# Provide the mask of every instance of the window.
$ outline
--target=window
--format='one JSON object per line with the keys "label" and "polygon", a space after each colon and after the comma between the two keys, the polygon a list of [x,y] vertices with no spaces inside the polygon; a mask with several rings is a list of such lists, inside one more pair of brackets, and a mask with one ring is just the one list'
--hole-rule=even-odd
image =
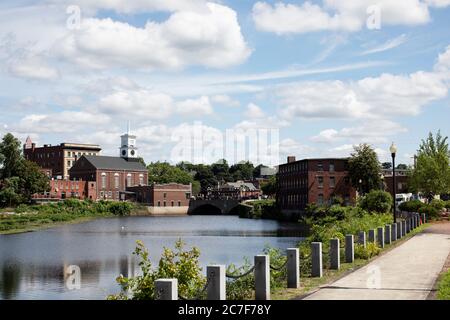
{"label": "window", "polygon": [[71,152],[69,150],[67,154],[69,158],[70,156],[71,158]]}
{"label": "window", "polygon": [[115,186],[115,187],[117,190],[120,186],[119,178],[119,174],[117,172],[114,176]]}
{"label": "window", "polygon": [[317,165],[318,169],[318,171],[323,171],[323,164],[322,163],[318,163]]}
{"label": "window", "polygon": [[70,167],[71,166],[71,162],[69,159],[67,162],[67,166]]}
{"label": "window", "polygon": [[181,207],[181,201],[178,201],[178,207]]}
{"label": "window", "polygon": [[166,207],[166,201],[164,201],[163,204],[164,207]]}
{"label": "window", "polygon": [[161,206],[161,202],[159,200],[157,206],[160,207]]}
{"label": "window", "polygon": [[100,197],[103,198],[104,197],[104,193],[102,190],[100,193]]}
{"label": "window", "polygon": [[111,198],[112,198],[112,191],[109,191],[108,193],[108,197]]}
{"label": "window", "polygon": [[323,182],[324,180],[322,176],[318,177],[318,186],[319,188],[323,188]]}
{"label": "window", "polygon": [[141,174],[139,176],[139,183],[141,186],[144,185],[144,176],[145,175]]}
{"label": "window", "polygon": [[171,206],[174,207],[174,201],[171,201]]}
{"label": "window", "polygon": [[163,193],[163,197],[166,198],[167,198],[167,193]]}
{"label": "window", "polygon": [[102,173],[101,175],[102,187],[104,190],[106,187],[106,173]]}
{"label": "window", "polygon": [[129,174],[127,176],[127,185],[128,187],[132,186],[132,176],[133,175]]}
{"label": "window", "polygon": [[324,202],[324,198],[323,194],[319,194],[318,197],[318,205],[322,205]]}
{"label": "window", "polygon": [[329,167],[329,171],[331,172],[335,172],[335,167],[334,163],[330,163]]}
{"label": "window", "polygon": [[191,193],[186,193],[186,199],[190,199],[191,197]]}
{"label": "window", "polygon": [[334,188],[335,186],[335,177],[330,177],[330,188]]}

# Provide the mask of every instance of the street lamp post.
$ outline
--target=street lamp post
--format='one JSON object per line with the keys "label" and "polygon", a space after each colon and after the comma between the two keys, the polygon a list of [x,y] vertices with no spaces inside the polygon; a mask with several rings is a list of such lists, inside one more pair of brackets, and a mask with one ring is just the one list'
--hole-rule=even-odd
{"label": "street lamp post", "polygon": [[390,150],[392,158],[392,163],[393,183],[393,189],[392,187],[393,193],[393,213],[394,223],[396,223],[396,185],[395,166],[395,158],[397,150],[397,148],[395,144],[394,145],[394,141],[390,147]]}

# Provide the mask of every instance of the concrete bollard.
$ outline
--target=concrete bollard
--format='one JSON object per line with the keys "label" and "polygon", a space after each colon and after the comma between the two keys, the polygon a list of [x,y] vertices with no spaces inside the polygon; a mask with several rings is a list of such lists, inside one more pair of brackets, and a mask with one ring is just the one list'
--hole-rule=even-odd
{"label": "concrete bollard", "polygon": [[370,231],[369,229],[369,242],[375,242],[376,240],[375,233],[375,229],[371,229]]}
{"label": "concrete bollard", "polygon": [[366,247],[366,232],[364,231],[360,231],[358,237],[358,244],[362,245],[365,249]]}
{"label": "concrete bollard", "polygon": [[397,225],[397,239],[401,239],[403,237],[402,222],[400,221],[396,223]]}
{"label": "concrete bollard", "polygon": [[384,228],[382,227],[378,227],[377,230],[377,234],[378,244],[380,248],[384,248]]}
{"label": "concrete bollard", "polygon": [[330,242],[330,269],[335,270],[339,270],[340,268],[340,240],[336,238],[337,239],[331,239]]}
{"label": "concrete bollard", "polygon": [[178,280],[176,279],[159,279],[155,281],[155,300],[178,300]]}
{"label": "concrete bollard", "polygon": [[322,277],[323,273],[322,249],[322,243],[320,242],[312,242],[311,244],[311,248],[312,268],[312,277]]}
{"label": "concrete bollard", "polygon": [[226,300],[226,286],[225,265],[212,265],[207,267],[206,275],[209,280],[207,288],[207,300]]}
{"label": "concrete bollard", "polygon": [[415,215],[416,219],[416,224],[418,228],[420,225],[420,218],[419,214],[417,214]]}
{"label": "concrete bollard", "polygon": [[404,219],[402,222],[402,235],[405,236],[406,234],[406,222]]}
{"label": "concrete bollard", "polygon": [[410,218],[407,218],[406,221],[406,234],[410,233],[411,229],[411,223]]}
{"label": "concrete bollard", "polygon": [[346,235],[345,240],[345,253],[346,263],[353,263],[354,261],[354,235]]}
{"label": "concrete bollard", "polygon": [[288,248],[287,251],[287,288],[298,288],[300,283],[300,268],[299,253],[299,249],[297,248]]}
{"label": "concrete bollard", "polygon": [[392,234],[391,233],[391,225],[386,225],[385,228],[385,239],[384,243],[387,244],[391,244],[392,240],[391,239]]}
{"label": "concrete bollard", "polygon": [[427,222],[426,218],[426,214],[424,213],[422,213],[422,222],[423,224]]}
{"label": "concrete bollard", "polygon": [[397,224],[395,223],[394,222],[391,226],[391,238],[392,242],[395,242],[397,239]]}
{"label": "concrete bollard", "polygon": [[417,216],[415,213],[413,216],[413,229],[416,229],[418,226],[417,220]]}
{"label": "concrete bollard", "polygon": [[270,300],[270,257],[267,255],[258,255],[254,257],[255,271],[254,269],[255,285],[255,300]]}

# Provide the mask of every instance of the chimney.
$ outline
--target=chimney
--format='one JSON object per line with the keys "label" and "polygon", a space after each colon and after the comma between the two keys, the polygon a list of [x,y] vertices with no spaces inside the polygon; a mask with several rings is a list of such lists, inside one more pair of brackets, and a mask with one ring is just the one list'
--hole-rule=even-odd
{"label": "chimney", "polygon": [[294,156],[288,156],[287,159],[287,163],[291,163],[296,161],[296,157]]}

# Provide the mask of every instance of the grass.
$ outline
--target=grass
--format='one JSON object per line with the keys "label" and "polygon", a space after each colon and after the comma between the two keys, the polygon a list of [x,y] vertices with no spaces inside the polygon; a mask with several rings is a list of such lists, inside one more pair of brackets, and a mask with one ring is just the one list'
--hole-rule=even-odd
{"label": "grass", "polygon": [[29,206],[25,205],[21,205],[13,210],[17,213],[10,215],[0,213],[0,234],[10,234],[28,232],[56,226],[64,224],[71,224],[89,221],[98,218],[104,218],[121,215],[129,215],[133,209],[131,205],[126,203],[106,202],[94,202],[73,200],[71,199],[63,202]]}
{"label": "grass", "polygon": [[438,300],[450,300],[450,270],[448,270],[440,279],[438,283],[437,295],[436,296]]}
{"label": "grass", "polygon": [[[271,298],[274,300],[284,300],[297,299],[312,293],[322,286],[327,285],[366,265],[378,257],[388,252],[394,248],[400,245],[417,234],[422,232],[425,229],[431,225],[426,223],[413,230],[401,239],[394,242],[389,245],[385,245],[385,248],[381,249],[381,253],[379,255],[366,260],[361,259],[357,259],[352,263],[341,263],[341,267],[340,270],[331,270],[323,268],[323,277],[321,278],[302,277],[300,280],[300,287],[297,289],[291,289],[283,288],[272,291]],[[448,275],[447,284],[447,293],[450,294],[450,275]]]}

